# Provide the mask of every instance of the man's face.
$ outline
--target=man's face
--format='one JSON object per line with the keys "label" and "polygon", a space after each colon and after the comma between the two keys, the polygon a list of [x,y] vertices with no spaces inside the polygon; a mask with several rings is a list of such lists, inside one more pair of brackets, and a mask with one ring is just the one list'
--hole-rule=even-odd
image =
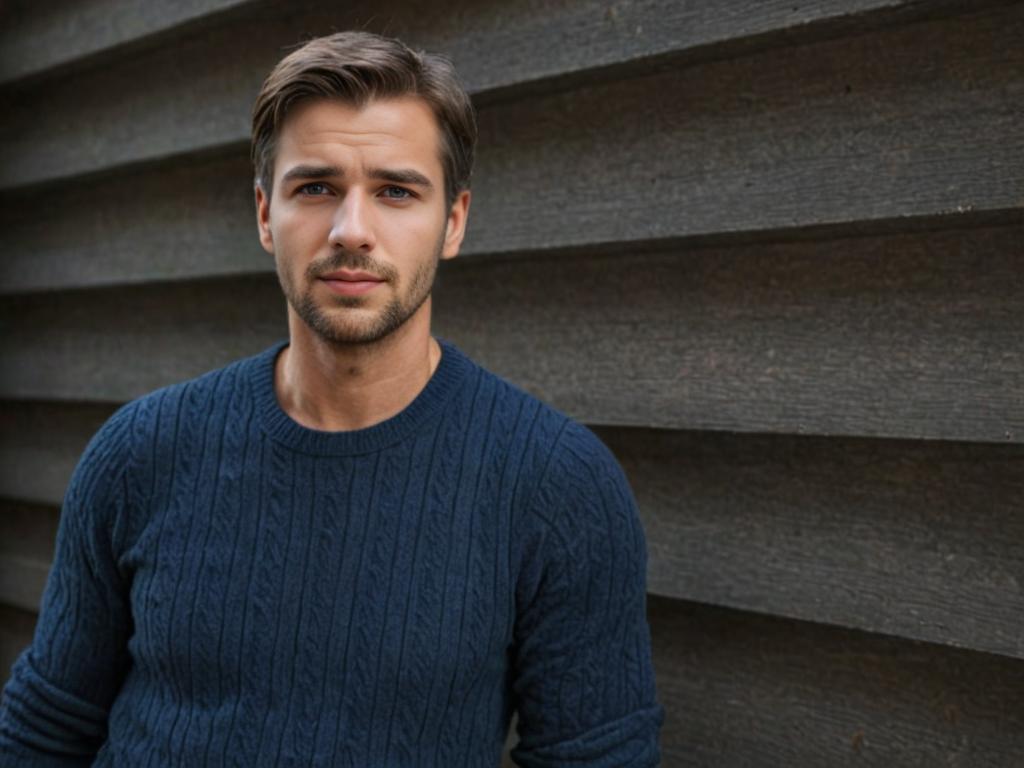
{"label": "man's face", "polygon": [[439,259],[455,257],[462,240],[469,201],[468,191],[460,194],[450,210],[446,210],[440,132],[430,107],[415,96],[372,101],[360,108],[327,99],[297,105],[288,116],[278,135],[271,200],[257,186],[256,197],[261,244],[274,255],[279,279],[290,308],[319,338],[337,344],[367,344],[387,336],[423,312],[429,328],[429,298]]}

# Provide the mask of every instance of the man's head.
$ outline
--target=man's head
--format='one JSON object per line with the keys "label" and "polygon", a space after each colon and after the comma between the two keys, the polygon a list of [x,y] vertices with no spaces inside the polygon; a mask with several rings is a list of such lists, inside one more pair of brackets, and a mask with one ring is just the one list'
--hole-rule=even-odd
{"label": "man's head", "polygon": [[429,322],[429,297],[439,258],[455,257],[461,244],[469,203],[469,185],[476,131],[472,107],[449,62],[438,56],[416,53],[398,41],[351,31],[316,39],[284,58],[266,79],[253,109],[252,155],[256,180],[256,198],[261,244],[274,255],[282,287],[292,309],[320,338],[339,343],[371,343],[389,334],[422,310]]}
{"label": "man's head", "polygon": [[374,99],[385,99],[415,95],[430,105],[442,135],[441,157],[444,168],[447,204],[451,205],[459,191],[469,189],[477,131],[474,113],[469,97],[462,87],[450,61],[441,56],[414,51],[398,40],[364,32],[343,32],[312,40],[282,59],[265,80],[253,108],[251,154],[257,181],[268,196],[272,194],[275,147],[277,136],[288,113],[299,102],[314,99],[335,99],[359,107]]}

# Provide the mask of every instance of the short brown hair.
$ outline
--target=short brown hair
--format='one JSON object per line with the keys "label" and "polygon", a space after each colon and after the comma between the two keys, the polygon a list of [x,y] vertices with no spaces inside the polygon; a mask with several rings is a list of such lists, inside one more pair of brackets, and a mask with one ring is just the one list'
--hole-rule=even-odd
{"label": "short brown hair", "polygon": [[283,58],[264,81],[253,108],[251,154],[256,180],[269,198],[272,190],[276,140],[289,110],[299,102],[315,99],[338,99],[358,107],[375,98],[390,98],[409,95],[418,96],[428,103],[437,119],[441,136],[441,160],[444,171],[446,199],[449,208],[459,192],[469,188],[477,133],[476,121],[470,98],[459,81],[451,62],[443,56],[414,51],[399,40],[365,32],[348,31],[313,39]]}

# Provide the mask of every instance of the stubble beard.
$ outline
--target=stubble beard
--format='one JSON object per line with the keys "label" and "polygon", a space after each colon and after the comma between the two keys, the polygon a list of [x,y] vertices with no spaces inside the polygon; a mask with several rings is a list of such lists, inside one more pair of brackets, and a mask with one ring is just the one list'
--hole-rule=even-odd
{"label": "stubble beard", "polygon": [[[300,292],[295,286],[288,269],[279,265],[278,274],[282,289],[289,304],[304,323],[321,339],[334,346],[366,345],[376,343],[392,334],[401,327],[416,313],[431,294],[443,246],[443,236],[430,259],[421,262],[409,280],[409,289],[402,293],[397,271],[389,265],[380,264],[367,254],[336,252],[327,259],[309,264],[304,275],[306,289]],[[342,268],[367,271],[384,279],[386,285],[397,287],[389,301],[379,312],[369,319],[358,319],[353,312],[329,311],[336,307],[358,310],[369,302],[362,296],[331,295],[328,312],[314,297],[314,289],[320,276]]]}

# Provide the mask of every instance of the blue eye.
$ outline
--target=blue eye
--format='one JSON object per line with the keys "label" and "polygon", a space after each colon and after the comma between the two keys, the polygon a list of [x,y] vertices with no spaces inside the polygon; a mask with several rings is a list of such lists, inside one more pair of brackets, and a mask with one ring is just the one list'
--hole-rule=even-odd
{"label": "blue eye", "polygon": [[299,191],[306,194],[319,195],[323,194],[328,190],[325,184],[318,182],[306,183],[299,188]]}
{"label": "blue eye", "polygon": [[390,199],[397,200],[407,199],[412,197],[412,193],[407,189],[396,186],[389,186],[384,189],[384,196]]}

